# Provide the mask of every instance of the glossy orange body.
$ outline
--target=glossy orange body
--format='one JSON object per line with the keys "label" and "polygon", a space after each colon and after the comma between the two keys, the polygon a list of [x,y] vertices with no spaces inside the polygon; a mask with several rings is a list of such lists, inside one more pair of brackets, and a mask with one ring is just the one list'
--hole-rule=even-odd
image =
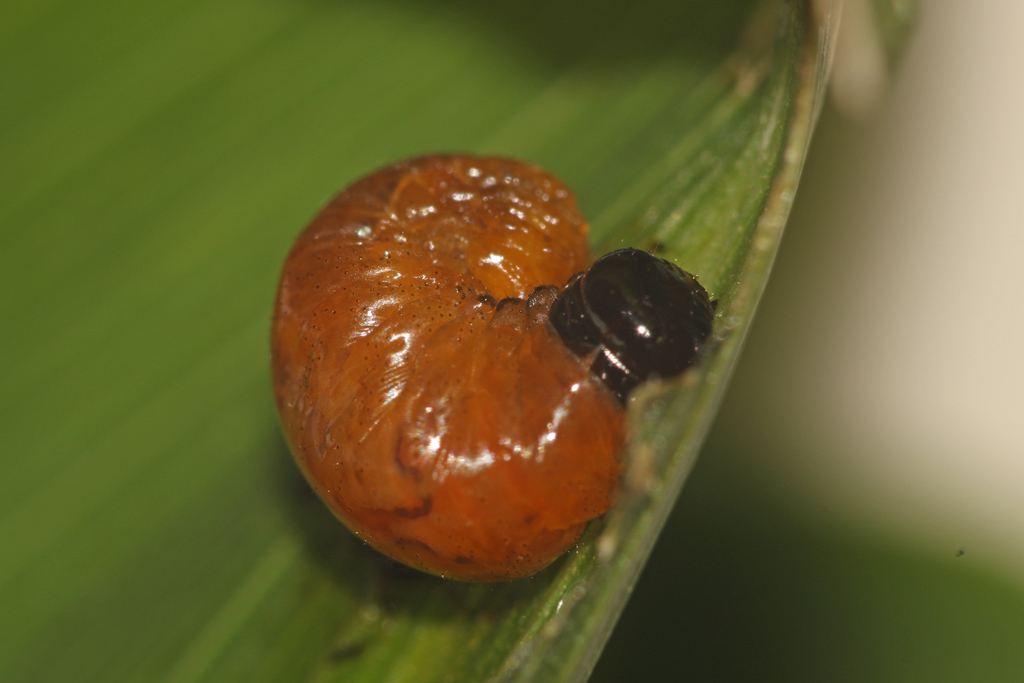
{"label": "glossy orange body", "polygon": [[441,576],[473,581],[496,581],[528,576],[542,569],[575,543],[587,522],[611,506],[618,484],[618,455],[624,440],[624,414],[614,397],[562,343],[546,322],[552,300],[571,275],[588,267],[587,227],[569,191],[554,177],[534,166],[506,159],[436,156],[398,163],[362,179],[337,196],[299,237],[284,266],[273,322],[272,361],[276,399],[287,439],[306,477],[338,517],[364,541],[401,562]]}

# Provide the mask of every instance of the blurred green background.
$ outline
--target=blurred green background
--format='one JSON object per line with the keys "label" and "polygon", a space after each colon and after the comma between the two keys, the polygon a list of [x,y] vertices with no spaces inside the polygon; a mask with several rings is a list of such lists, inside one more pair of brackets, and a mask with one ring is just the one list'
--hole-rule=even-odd
{"label": "blurred green background", "polygon": [[[574,187],[599,236],[615,228],[616,201],[694,115],[680,104],[715,82],[706,77],[731,51],[750,2],[682,3],[641,0],[626,7],[575,2],[483,6],[467,2],[333,2],[326,0],[179,0],[156,4],[16,0],[0,7],[0,417],[5,446],[0,462],[0,679],[9,681],[245,679],[256,661],[263,679],[298,680],[305,674],[293,653],[322,647],[359,604],[331,583],[328,566],[300,537],[319,534],[354,553],[352,541],[307,496],[278,434],[266,371],[268,314],[280,263],[297,230],[329,195],[361,173],[396,158],[449,148],[515,154],[547,166]],[[859,291],[852,267],[836,267],[844,255],[861,256],[872,242],[854,230],[830,230],[850,183],[848,164],[866,159],[871,132],[825,114],[779,262],[722,415],[592,680],[1024,680],[1024,597],[1012,563],[959,548],[865,512],[818,479],[801,479],[801,470],[857,456],[857,446],[825,431],[786,396],[800,393],[799,365],[829,304],[819,293]],[[390,571],[364,553],[356,572]],[[675,38],[693,20],[705,29],[687,42]]]}

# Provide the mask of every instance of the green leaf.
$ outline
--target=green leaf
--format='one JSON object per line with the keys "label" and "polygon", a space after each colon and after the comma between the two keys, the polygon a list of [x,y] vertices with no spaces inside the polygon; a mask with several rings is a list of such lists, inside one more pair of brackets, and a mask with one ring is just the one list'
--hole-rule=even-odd
{"label": "green leaf", "polygon": [[[38,0],[6,3],[0,11],[0,290],[0,400],[6,446],[0,472],[0,680],[67,681],[362,681],[583,680],[594,664],[699,449],[766,281],[796,186],[822,93],[831,30],[800,1],[638,2],[620,8],[583,2],[487,5],[462,1],[180,0],[161,2]],[[277,430],[267,370],[268,315],[281,262],[292,239],[328,196],[351,180],[393,159],[442,150],[493,152],[526,158],[549,168],[576,190],[600,251],[622,245],[651,246],[696,273],[718,301],[716,337],[703,364],[680,381],[644,391],[631,405],[632,436],[621,500],[567,557],[533,579],[495,586],[447,582],[399,567],[356,542],[306,489]]]}
{"label": "green leaf", "polygon": [[918,11],[917,3],[912,0],[872,0],[872,4],[878,33],[885,52],[886,64],[890,72],[895,71],[902,56],[910,34],[916,22]]}

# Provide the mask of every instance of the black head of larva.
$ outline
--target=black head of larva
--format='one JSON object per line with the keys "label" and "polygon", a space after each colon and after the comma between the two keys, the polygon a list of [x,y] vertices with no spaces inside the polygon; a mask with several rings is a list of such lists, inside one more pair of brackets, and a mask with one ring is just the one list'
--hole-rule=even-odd
{"label": "black head of larva", "polygon": [[706,291],[693,276],[668,261],[636,249],[621,249],[601,257],[586,271],[572,277],[550,309],[550,321],[565,345],[581,358],[598,348],[591,370],[624,402],[629,392],[642,382],[655,377],[667,378],[680,374],[695,362],[700,348],[710,334],[713,322],[714,308]]}

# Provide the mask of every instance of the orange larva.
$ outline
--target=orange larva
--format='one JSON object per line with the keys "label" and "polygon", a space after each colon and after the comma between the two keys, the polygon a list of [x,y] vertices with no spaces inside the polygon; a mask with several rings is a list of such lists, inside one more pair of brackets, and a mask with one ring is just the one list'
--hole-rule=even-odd
{"label": "orange larva", "polygon": [[[625,428],[622,400],[631,386],[659,369],[643,370],[635,380],[615,383],[601,367],[632,376],[626,366],[608,354],[604,338],[616,331],[599,320],[587,322],[586,276],[574,277],[590,265],[586,226],[569,191],[553,176],[534,166],[510,159],[434,156],[397,163],[358,181],[335,198],[299,237],[285,264],[278,293],[272,331],[272,365],[276,399],[287,440],[308,480],[335,514],[358,536],[390,557],[427,572],[463,580],[496,581],[528,576],[545,567],[575,543],[588,521],[606,512],[615,497]],[[594,277],[596,292],[622,276],[612,267],[612,277]],[[638,256],[668,263],[629,249],[624,260],[632,265]],[[563,286],[567,294],[555,308],[555,326],[548,318]]]}

